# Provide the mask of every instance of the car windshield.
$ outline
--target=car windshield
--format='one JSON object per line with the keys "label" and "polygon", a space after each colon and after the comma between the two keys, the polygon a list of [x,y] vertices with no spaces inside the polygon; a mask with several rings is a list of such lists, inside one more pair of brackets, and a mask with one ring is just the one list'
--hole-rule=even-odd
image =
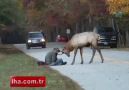
{"label": "car windshield", "polygon": [[43,37],[42,33],[29,33],[28,36],[28,38],[39,38]]}
{"label": "car windshield", "polygon": [[112,28],[97,28],[95,31],[98,33],[103,33],[114,32]]}

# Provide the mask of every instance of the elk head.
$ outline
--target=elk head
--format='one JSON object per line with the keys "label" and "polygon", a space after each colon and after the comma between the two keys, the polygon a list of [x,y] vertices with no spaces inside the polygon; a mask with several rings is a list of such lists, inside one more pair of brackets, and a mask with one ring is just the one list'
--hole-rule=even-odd
{"label": "elk head", "polygon": [[69,58],[70,56],[70,52],[68,48],[66,47],[65,46],[62,50],[62,53],[66,54]]}

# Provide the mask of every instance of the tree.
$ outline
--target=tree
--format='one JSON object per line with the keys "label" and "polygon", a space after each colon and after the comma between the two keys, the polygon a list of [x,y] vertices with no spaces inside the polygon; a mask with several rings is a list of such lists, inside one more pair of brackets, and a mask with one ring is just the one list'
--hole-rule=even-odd
{"label": "tree", "polygon": [[1,0],[0,3],[0,24],[2,24],[9,25],[13,23],[23,24],[24,20],[25,20],[24,17],[24,13],[22,9],[23,8],[22,4],[22,0]]}
{"label": "tree", "polygon": [[114,14],[115,16],[120,17],[123,15],[129,15],[129,0],[107,0],[107,3],[109,6],[108,10],[110,11],[110,14]]}
{"label": "tree", "polygon": [[[27,19],[28,21],[31,25],[40,27],[51,26],[63,28],[66,28],[73,27],[77,29],[77,27],[79,32],[84,31],[84,26],[88,28],[90,30],[95,26],[112,26],[116,28],[116,26],[118,27],[129,26],[124,24],[120,22],[122,21],[127,24],[128,21],[127,18],[129,14],[129,8],[128,4],[129,0],[23,0],[25,1],[24,6],[27,13]],[[119,22],[118,25],[113,25],[114,21],[114,16],[117,17],[117,22]],[[119,24],[119,23],[123,24],[123,26]],[[81,29],[83,28],[83,30],[80,30],[81,27]],[[84,23],[86,20],[86,24]],[[118,19],[123,19],[121,20]],[[88,21],[90,22],[87,22]],[[86,25],[88,26],[85,26]]]}
{"label": "tree", "polygon": [[[27,4],[24,4],[28,7],[26,7],[28,14],[28,21],[31,22],[35,22],[39,24],[43,23],[48,24],[54,26],[60,26],[67,27],[76,23],[79,18],[85,16],[85,13],[88,12],[86,8],[88,6],[84,3],[81,3],[80,0],[29,0],[29,4],[27,0]],[[36,16],[35,14],[36,12]]]}
{"label": "tree", "polygon": [[[3,41],[7,41],[4,39],[7,39],[6,37],[8,37],[8,40],[9,42],[13,42],[15,39],[11,37],[11,35],[17,37],[19,35],[15,35],[18,33],[15,33],[15,31],[16,29],[20,31],[20,29],[16,27],[24,27],[25,23],[25,17],[23,9],[23,0],[0,0],[0,37],[2,40]],[[8,33],[12,33],[10,36],[6,34]],[[9,38],[10,37],[12,38]]]}

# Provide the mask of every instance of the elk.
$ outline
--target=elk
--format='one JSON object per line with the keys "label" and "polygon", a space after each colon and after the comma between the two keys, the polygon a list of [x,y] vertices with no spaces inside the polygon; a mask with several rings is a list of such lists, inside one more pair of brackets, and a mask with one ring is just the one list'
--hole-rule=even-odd
{"label": "elk", "polygon": [[81,60],[81,64],[83,64],[83,56],[82,55],[83,51],[83,47],[88,46],[92,46],[92,51],[93,49],[92,53],[92,57],[89,63],[92,63],[93,61],[94,56],[96,52],[96,49],[98,51],[101,58],[101,63],[105,62],[104,61],[103,57],[101,53],[101,50],[99,49],[97,44],[99,39],[99,35],[97,33],[93,32],[82,32],[84,33],[79,33],[74,35],[71,39],[72,40],[69,40],[63,48],[62,51],[62,53],[66,54],[69,58],[70,56],[70,52],[74,50],[74,56],[73,60],[71,64],[72,66],[75,62],[75,59],[77,52],[78,49],[80,49]]}

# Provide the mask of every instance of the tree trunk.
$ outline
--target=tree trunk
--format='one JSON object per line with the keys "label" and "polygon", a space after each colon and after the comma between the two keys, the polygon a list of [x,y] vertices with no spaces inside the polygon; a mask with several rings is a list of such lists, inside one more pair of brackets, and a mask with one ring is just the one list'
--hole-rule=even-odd
{"label": "tree trunk", "polygon": [[0,38],[0,45],[1,43],[1,36]]}
{"label": "tree trunk", "polygon": [[82,32],[85,32],[86,29],[85,24],[85,19],[82,19]]}
{"label": "tree trunk", "polygon": [[119,43],[120,45],[124,46],[124,43],[123,38],[121,34],[117,23],[116,24],[116,29],[118,33],[118,37]]}
{"label": "tree trunk", "polygon": [[114,19],[112,19],[114,18],[110,19],[110,25],[112,26],[114,30],[116,30],[115,23],[114,24]]}
{"label": "tree trunk", "polygon": [[59,29],[56,25],[55,29],[56,27],[56,35],[60,34],[59,33],[58,31]]}
{"label": "tree trunk", "polygon": [[76,26],[75,34],[79,32],[79,21],[78,23],[77,21]]}
{"label": "tree trunk", "polygon": [[126,46],[129,47],[129,31],[127,29],[126,32]]}

